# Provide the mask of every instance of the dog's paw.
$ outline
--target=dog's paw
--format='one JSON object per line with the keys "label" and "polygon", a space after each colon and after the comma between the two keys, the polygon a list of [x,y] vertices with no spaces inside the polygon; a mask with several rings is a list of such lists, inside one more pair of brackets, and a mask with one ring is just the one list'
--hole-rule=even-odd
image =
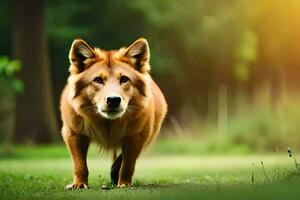
{"label": "dog's paw", "polygon": [[119,188],[127,188],[132,186],[132,183],[128,182],[123,182],[125,183],[120,183],[116,186]]}
{"label": "dog's paw", "polygon": [[88,187],[86,183],[73,183],[68,185],[64,188],[68,190],[81,189],[88,189]]}

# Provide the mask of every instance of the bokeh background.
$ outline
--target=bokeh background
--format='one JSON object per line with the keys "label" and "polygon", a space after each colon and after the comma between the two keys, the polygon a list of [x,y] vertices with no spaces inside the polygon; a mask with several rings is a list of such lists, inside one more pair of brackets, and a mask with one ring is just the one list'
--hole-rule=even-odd
{"label": "bokeh background", "polygon": [[300,21],[300,0],[274,0],[270,1],[252,0],[167,0],[160,1],[142,0],[43,0],[34,0],[20,1],[0,0],[0,143],[6,153],[14,143],[29,145],[62,143],[60,132],[59,98],[68,75],[68,52],[73,39],[80,37],[87,41],[90,45],[105,49],[115,49],[129,45],[137,38],[144,37],[150,42],[152,75],[165,94],[169,105],[169,112],[156,147],[152,151],[162,153],[240,153],[285,151],[287,147],[300,149]]}

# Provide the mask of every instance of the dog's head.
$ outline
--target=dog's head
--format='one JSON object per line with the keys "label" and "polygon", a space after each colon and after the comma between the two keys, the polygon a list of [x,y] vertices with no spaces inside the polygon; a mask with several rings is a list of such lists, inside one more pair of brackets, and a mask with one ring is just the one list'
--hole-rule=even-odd
{"label": "dog's head", "polygon": [[68,82],[71,89],[69,100],[75,109],[77,111],[84,115],[91,113],[95,113],[104,118],[111,119],[121,118],[124,114],[135,111],[146,104],[145,100],[147,95],[147,81],[149,81],[149,74],[150,67],[149,62],[150,56],[148,44],[146,39],[140,38],[127,48],[122,48],[116,51],[107,51],[91,47],[84,41],[80,39],[74,40],[69,53],[70,65],[70,76]]}

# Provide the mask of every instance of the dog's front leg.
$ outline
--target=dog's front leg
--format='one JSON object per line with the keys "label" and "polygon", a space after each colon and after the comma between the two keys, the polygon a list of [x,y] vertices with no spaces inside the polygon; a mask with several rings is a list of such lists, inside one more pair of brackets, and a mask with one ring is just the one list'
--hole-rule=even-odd
{"label": "dog's front leg", "polygon": [[64,140],[68,148],[73,160],[74,170],[73,179],[73,183],[66,186],[67,189],[76,189],[87,188],[88,184],[88,170],[86,160],[87,153],[89,145],[90,139],[86,136],[82,134],[73,133],[72,131],[68,131],[63,133]]}
{"label": "dog's front leg", "polygon": [[142,136],[138,135],[136,136],[128,136],[123,140],[122,147],[122,156],[123,158],[120,171],[119,174],[118,187],[127,187],[132,186],[132,177],[134,173],[136,161],[143,147],[144,142],[144,138]]}

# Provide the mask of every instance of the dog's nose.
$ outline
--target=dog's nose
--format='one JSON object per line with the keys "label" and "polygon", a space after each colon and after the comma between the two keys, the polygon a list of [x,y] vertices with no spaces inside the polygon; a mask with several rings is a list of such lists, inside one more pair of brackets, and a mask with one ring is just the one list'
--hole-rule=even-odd
{"label": "dog's nose", "polygon": [[116,108],[120,105],[121,101],[121,97],[117,96],[111,96],[107,97],[106,101],[108,106],[111,108]]}

